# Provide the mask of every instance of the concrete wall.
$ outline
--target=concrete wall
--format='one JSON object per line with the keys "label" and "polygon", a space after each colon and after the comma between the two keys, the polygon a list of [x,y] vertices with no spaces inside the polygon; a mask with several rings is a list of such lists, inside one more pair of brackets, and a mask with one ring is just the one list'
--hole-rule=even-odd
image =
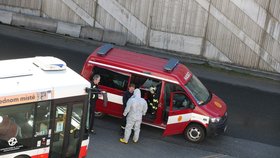
{"label": "concrete wall", "polygon": [[280,1],[276,0],[0,0],[0,19],[3,23],[59,33],[77,37],[86,38],[123,45],[127,42],[165,50],[187,55],[193,55],[213,61],[232,64],[254,69],[280,73],[280,23]]}

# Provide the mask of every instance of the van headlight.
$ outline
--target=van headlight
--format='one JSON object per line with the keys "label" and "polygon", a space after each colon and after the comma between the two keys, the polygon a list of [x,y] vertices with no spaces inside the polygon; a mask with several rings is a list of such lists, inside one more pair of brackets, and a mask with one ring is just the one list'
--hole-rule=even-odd
{"label": "van headlight", "polygon": [[210,120],[212,123],[216,123],[220,122],[221,118],[222,117],[213,117],[215,118],[210,118]]}

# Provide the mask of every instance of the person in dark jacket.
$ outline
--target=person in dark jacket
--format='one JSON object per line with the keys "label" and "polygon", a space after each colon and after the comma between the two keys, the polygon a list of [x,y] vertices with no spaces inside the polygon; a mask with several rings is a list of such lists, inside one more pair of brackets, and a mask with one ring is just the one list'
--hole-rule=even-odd
{"label": "person in dark jacket", "polygon": [[95,112],[96,102],[98,98],[98,94],[102,93],[101,92],[99,88],[98,89],[98,85],[99,83],[101,78],[100,75],[96,74],[95,74],[92,79],[91,85],[91,89],[90,104],[90,119],[89,117],[90,122],[89,129],[91,133],[95,134],[95,131],[93,127],[94,125],[94,118]]}
{"label": "person in dark jacket", "polygon": [[[123,109],[127,108],[126,107],[127,102],[130,97],[132,96],[135,89],[135,84],[131,83],[128,88],[128,90],[124,92],[122,102],[123,100]],[[125,128],[126,124],[126,116],[123,116],[122,119],[121,127],[120,132],[121,135],[125,134],[124,133]]]}

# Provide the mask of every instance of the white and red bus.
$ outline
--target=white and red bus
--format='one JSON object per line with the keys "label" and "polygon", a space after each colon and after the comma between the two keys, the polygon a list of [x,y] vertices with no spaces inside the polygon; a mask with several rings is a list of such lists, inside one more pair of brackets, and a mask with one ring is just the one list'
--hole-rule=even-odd
{"label": "white and red bus", "polygon": [[85,63],[81,75],[89,81],[92,75],[97,74],[101,75],[100,88],[107,92],[108,103],[107,106],[102,106],[102,99],[97,100],[96,115],[101,116],[105,114],[111,115],[117,117],[122,117],[123,110],[122,99],[123,93],[127,90],[130,83],[134,83],[141,91],[142,96],[148,103],[148,111],[143,118],[143,123],[152,126],[164,129],[164,136],[178,134],[183,134],[188,141],[195,142],[201,142],[208,135],[219,134],[225,132],[227,128],[227,107],[223,100],[207,89],[193,73],[184,65],[179,63],[179,60],[173,58],[168,60],[116,48],[110,44],[106,44],[96,49],[88,58]]}
{"label": "white and red bus", "polygon": [[33,158],[46,158],[77,157],[81,158],[86,157],[87,147],[89,143],[89,136],[87,130],[88,95],[85,91],[85,87],[90,87],[90,83],[78,74],[66,66],[65,62],[55,57],[34,57],[29,58],[6,60],[0,61],[0,127],[0,157]]}

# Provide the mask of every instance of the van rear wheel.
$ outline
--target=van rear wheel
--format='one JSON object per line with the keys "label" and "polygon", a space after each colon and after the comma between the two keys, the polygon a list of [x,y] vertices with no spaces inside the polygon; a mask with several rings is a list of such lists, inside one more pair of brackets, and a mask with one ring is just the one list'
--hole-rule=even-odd
{"label": "van rear wheel", "polygon": [[97,112],[96,110],[94,117],[95,115],[95,118],[100,118],[100,119],[104,117],[105,115],[105,114],[101,112]]}
{"label": "van rear wheel", "polygon": [[198,143],[203,141],[205,137],[205,132],[204,128],[200,125],[196,124],[191,124],[185,129],[184,134],[185,139],[189,141],[194,143]]}

